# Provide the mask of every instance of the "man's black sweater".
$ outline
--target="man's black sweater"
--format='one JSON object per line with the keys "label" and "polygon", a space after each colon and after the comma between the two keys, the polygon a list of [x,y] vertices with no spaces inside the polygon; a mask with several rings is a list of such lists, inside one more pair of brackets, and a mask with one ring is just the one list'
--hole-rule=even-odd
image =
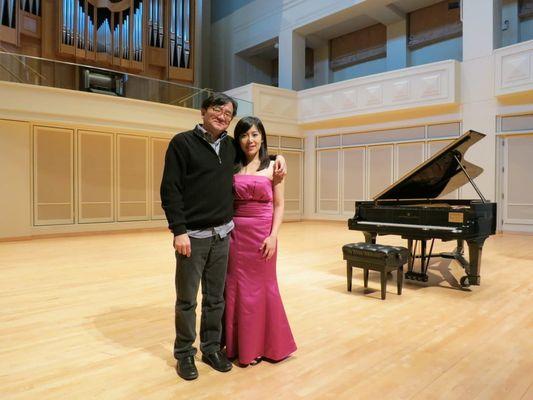
{"label": "man's black sweater", "polygon": [[235,154],[235,150],[232,137],[227,136],[221,140],[218,156],[211,145],[203,138],[197,127],[193,130],[175,135],[169,144],[166,154],[164,171],[160,191],[162,206],[169,224],[169,229],[176,235],[185,233],[189,230],[203,229],[217,226],[230,222],[233,216],[233,205],[232,182]]}

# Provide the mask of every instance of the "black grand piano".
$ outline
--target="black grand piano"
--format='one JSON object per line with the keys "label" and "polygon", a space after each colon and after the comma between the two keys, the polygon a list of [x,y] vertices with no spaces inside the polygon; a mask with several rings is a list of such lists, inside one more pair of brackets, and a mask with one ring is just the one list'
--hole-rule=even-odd
{"label": "black grand piano", "polygon": [[[487,202],[473,180],[482,173],[483,169],[464,160],[464,155],[471,146],[486,136],[481,133],[470,130],[374,197],[373,201],[356,201],[354,217],[348,220],[349,229],[362,231],[367,243],[376,243],[376,235],[398,235],[407,240],[411,254],[405,278],[422,281],[428,281],[427,270],[431,257],[443,257],[457,260],[467,273],[459,280],[462,287],[480,284],[480,269],[482,248],[486,238],[496,232],[496,203]],[[453,191],[468,182],[472,184],[480,198],[480,200],[436,199]],[[445,241],[457,240],[457,246],[453,252],[448,253],[432,254],[434,239]],[[420,258],[420,272],[414,272],[414,260]],[[468,261],[464,256],[464,241],[468,244]],[[431,241],[429,252],[427,250],[427,241]],[[420,243],[419,255],[416,249]]]}

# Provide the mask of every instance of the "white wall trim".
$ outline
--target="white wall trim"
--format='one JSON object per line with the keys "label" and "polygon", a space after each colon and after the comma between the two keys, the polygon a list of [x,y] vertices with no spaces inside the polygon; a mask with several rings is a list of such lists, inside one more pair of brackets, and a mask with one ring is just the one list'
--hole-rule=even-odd
{"label": "white wall trim", "polygon": [[460,63],[454,60],[440,62],[383,73],[322,86],[298,92],[299,118],[299,123],[307,123],[374,113],[386,112],[430,106],[456,104],[460,102],[460,76],[459,71]]}
{"label": "white wall trim", "polygon": [[0,92],[3,98],[10,100],[1,102],[0,107],[0,118],[34,121],[63,122],[67,121],[78,124],[86,124],[94,127],[98,126],[142,130],[153,132],[177,132],[189,130],[197,124],[201,119],[199,110],[140,100],[117,97],[79,91],[0,81]]}
{"label": "white wall trim", "polygon": [[533,40],[528,41],[498,49],[494,51],[495,85],[495,96],[504,96],[513,94],[517,94],[533,90]]}

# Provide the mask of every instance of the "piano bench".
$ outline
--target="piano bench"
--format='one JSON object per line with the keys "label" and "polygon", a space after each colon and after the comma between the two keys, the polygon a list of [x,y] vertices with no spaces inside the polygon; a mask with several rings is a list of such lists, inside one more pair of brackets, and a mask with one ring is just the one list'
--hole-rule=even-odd
{"label": "piano bench", "polygon": [[381,276],[381,297],[384,301],[386,297],[387,273],[397,270],[397,293],[401,296],[403,279],[403,266],[408,260],[410,255],[408,249],[401,247],[360,242],[347,244],[343,246],[343,259],[347,261],[347,290],[351,292],[352,286],[352,268],[356,267],[364,269],[364,288],[368,287],[368,270],[380,271]]}

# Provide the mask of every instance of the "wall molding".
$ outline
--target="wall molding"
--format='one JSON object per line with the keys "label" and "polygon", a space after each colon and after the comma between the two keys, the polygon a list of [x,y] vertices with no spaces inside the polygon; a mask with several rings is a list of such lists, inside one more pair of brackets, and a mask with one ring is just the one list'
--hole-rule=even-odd
{"label": "wall molding", "polygon": [[253,114],[260,118],[265,124],[268,133],[289,136],[301,137],[299,132],[297,115],[298,103],[297,92],[292,90],[279,88],[260,84],[253,83],[224,92],[231,96],[253,102]]}
{"label": "wall molding", "polygon": [[503,96],[523,93],[533,90],[533,40],[505,47],[494,51],[495,85],[494,84],[495,96]]}
{"label": "wall molding", "polygon": [[433,63],[349,80],[305,90],[298,92],[299,113],[298,118],[299,123],[307,123],[356,116],[366,114],[386,112],[432,106],[456,104],[460,102],[460,63],[454,60],[448,60],[441,62]]}
{"label": "wall molding", "polygon": [[[164,104],[78,91],[9,82],[0,82],[0,91],[4,97],[11,101],[0,104],[0,118],[34,121],[38,120],[50,122],[72,122],[78,124],[86,124],[92,126],[100,126],[168,133],[185,131],[193,128],[201,119],[199,110],[191,109]],[[28,99],[31,99],[31,109],[28,105]]]}

